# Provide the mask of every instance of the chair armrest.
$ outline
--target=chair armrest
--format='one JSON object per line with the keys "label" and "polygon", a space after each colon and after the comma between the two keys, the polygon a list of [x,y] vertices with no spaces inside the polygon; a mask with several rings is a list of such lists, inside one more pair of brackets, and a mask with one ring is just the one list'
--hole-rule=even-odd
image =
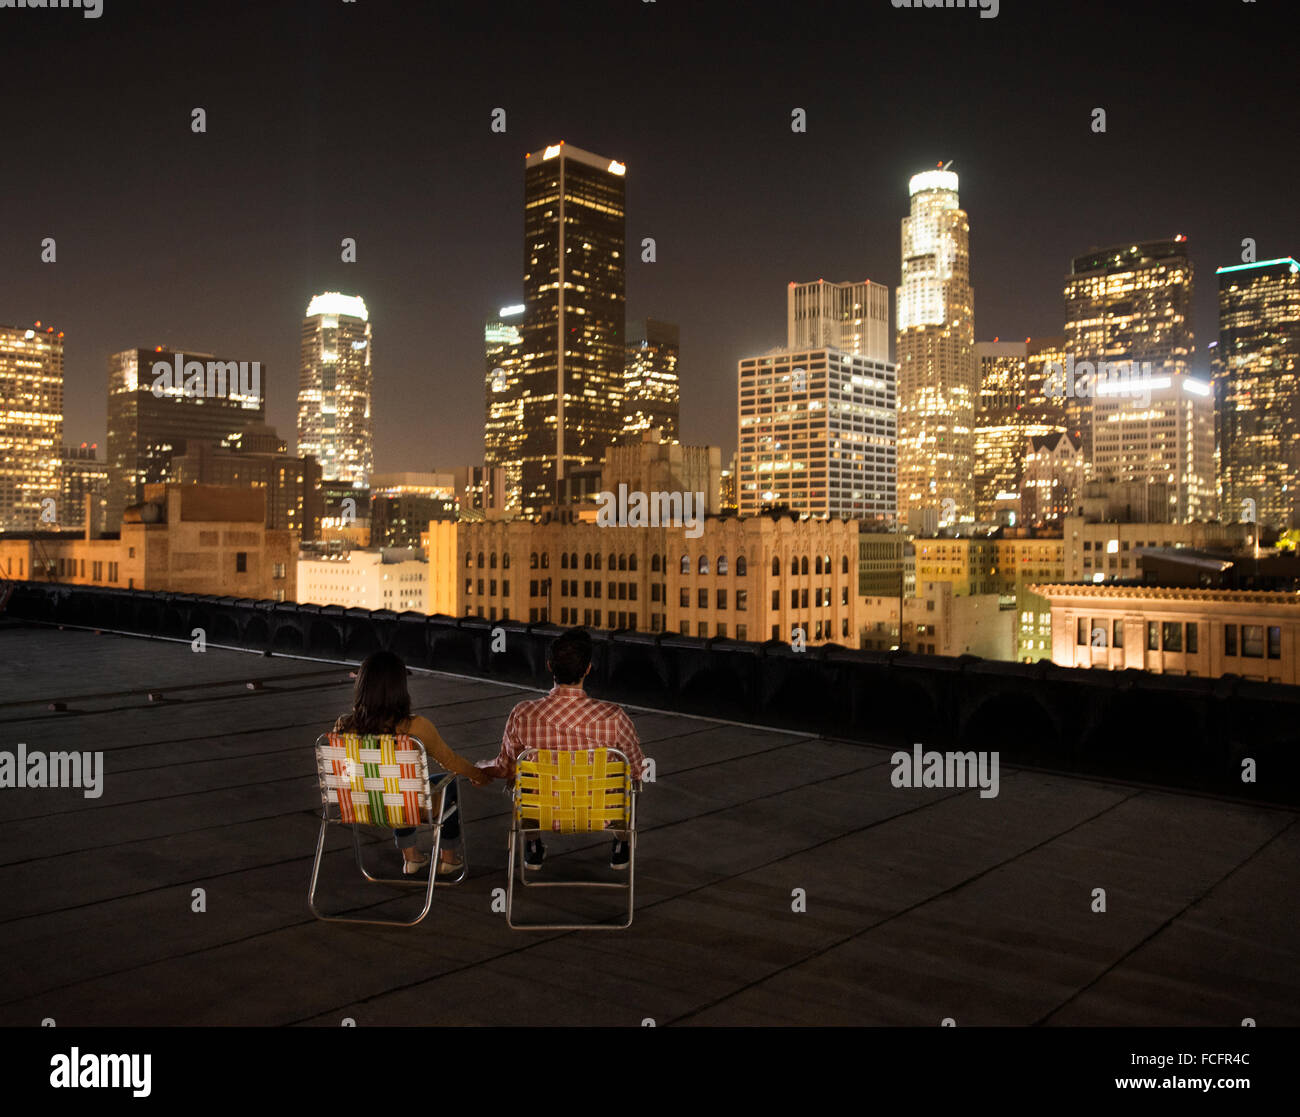
{"label": "chair armrest", "polygon": [[429,788],[432,793],[436,793],[448,783],[458,778],[457,773],[451,772],[443,772],[436,777],[430,773],[429,782]]}

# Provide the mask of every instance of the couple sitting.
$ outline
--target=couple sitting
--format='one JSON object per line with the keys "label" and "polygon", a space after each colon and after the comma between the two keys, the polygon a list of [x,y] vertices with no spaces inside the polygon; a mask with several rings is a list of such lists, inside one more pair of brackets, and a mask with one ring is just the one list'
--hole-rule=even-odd
{"label": "couple sitting", "polygon": [[[546,662],[556,684],[545,697],[518,703],[508,716],[498,757],[478,767],[451,750],[428,719],[412,714],[405,664],[392,652],[376,652],[363,662],[357,672],[352,711],[337,719],[336,733],[412,735],[423,742],[431,762],[478,785],[483,787],[499,777],[513,783],[517,757],[528,748],[577,751],[598,748],[617,748],[628,757],[636,783],[643,768],[643,756],[631,718],[617,705],[587,697],[582,684],[591,667],[592,641],[585,628],[568,629],[553,642]],[[438,875],[456,875],[463,867],[454,848],[461,838],[459,809],[445,822]],[[418,874],[430,859],[416,849],[414,828],[394,829],[395,845],[404,854],[404,875]],[[539,837],[525,843],[524,868],[539,869],[545,857],[545,845]],[[615,836],[610,864],[614,869],[625,870],[631,857],[626,835]],[[447,786],[447,807],[456,801],[456,782]]]}

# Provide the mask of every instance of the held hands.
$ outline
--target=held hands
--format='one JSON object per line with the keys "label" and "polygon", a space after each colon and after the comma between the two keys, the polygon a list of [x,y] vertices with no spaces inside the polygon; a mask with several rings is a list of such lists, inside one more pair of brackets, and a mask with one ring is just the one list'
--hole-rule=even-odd
{"label": "held hands", "polygon": [[495,777],[491,772],[481,768],[475,767],[465,776],[471,781],[474,786],[479,787],[486,786],[492,782]]}

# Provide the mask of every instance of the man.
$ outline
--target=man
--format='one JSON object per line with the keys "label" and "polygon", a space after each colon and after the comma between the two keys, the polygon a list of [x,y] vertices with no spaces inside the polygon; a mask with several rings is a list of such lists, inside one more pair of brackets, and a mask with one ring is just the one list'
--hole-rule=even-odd
{"label": "man", "polygon": [[[568,629],[553,642],[546,661],[555,685],[545,697],[518,703],[508,717],[499,754],[492,762],[480,765],[491,774],[513,782],[517,757],[528,748],[577,751],[603,747],[619,749],[630,759],[633,781],[639,788],[644,759],[632,721],[620,706],[588,697],[582,685],[591,668],[592,646],[590,634],[581,627]],[[546,853],[541,837],[525,841],[524,869],[533,870],[540,868]],[[628,869],[631,849],[625,835],[615,836],[610,864],[616,871]]]}

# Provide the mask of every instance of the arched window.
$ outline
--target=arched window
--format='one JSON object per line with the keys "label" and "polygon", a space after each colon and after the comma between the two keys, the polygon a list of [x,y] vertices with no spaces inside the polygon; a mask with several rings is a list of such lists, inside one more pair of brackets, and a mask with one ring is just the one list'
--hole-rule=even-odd
{"label": "arched window", "polygon": [[833,569],[831,556],[827,553],[824,557],[823,567],[826,574],[832,573]]}
{"label": "arched window", "polygon": [[849,559],[847,554],[842,556],[841,569],[842,574],[847,575],[849,571]]}
{"label": "arched window", "polygon": [[601,562],[601,556],[598,552],[594,554],[594,569],[598,571],[602,569]]}
{"label": "arched window", "polygon": [[472,553],[466,551],[465,560],[465,564],[466,568],[472,567],[473,559]]}
{"label": "arched window", "polygon": [[627,571],[627,559],[626,555],[618,555],[618,569],[621,571]]}
{"label": "arched window", "polygon": [[737,557],[736,566],[736,573],[738,577],[745,577],[747,574],[747,559],[742,555]]}
{"label": "arched window", "polygon": [[549,569],[549,552],[541,552],[541,567],[544,569]]}
{"label": "arched window", "polygon": [[484,552],[477,552],[477,567],[481,569],[485,567],[485,557]]}
{"label": "arched window", "polygon": [[491,552],[489,556],[489,568],[493,570],[497,569],[498,561],[496,552]]}
{"label": "arched window", "polygon": [[799,561],[798,557],[792,557],[790,561],[790,574],[796,576],[799,574]]}
{"label": "arched window", "polygon": [[772,564],[772,569],[771,571],[773,576],[779,576],[780,570],[780,562],[779,557],[773,555]]}
{"label": "arched window", "polygon": [[592,570],[592,554],[588,551],[584,556],[584,569],[588,570]]}
{"label": "arched window", "polygon": [[682,554],[680,562],[680,572],[683,574],[689,574],[691,571],[691,566],[689,556],[686,554]]}
{"label": "arched window", "polygon": [[809,571],[809,565],[808,558],[806,555],[802,557],[801,564],[801,575],[808,575]]}
{"label": "arched window", "polygon": [[561,569],[568,569],[568,554],[563,552],[562,551],[561,558]]}
{"label": "arched window", "polygon": [[570,569],[574,570],[578,569],[578,558],[577,553],[570,553]]}
{"label": "arched window", "polygon": [[616,562],[617,562],[615,553],[611,552],[608,557],[608,564],[607,569],[610,571],[616,571]]}
{"label": "arched window", "polygon": [[538,556],[537,552],[530,552],[530,569],[537,569],[539,565]]}
{"label": "arched window", "polygon": [[726,555],[720,555],[717,559],[716,565],[717,575],[726,575],[728,572],[728,561]]}
{"label": "arched window", "polygon": [[637,569],[637,557],[635,553],[630,553],[628,556],[628,570],[634,573]]}
{"label": "arched window", "polygon": [[823,573],[823,563],[822,556],[818,555],[815,559],[815,568],[814,572],[819,575]]}
{"label": "arched window", "polygon": [[660,572],[661,567],[659,554],[655,553],[652,557],[651,562],[651,572]]}
{"label": "arched window", "polygon": [[702,554],[698,559],[697,570],[700,575],[709,574],[709,562],[707,556]]}
{"label": "arched window", "polygon": [[504,552],[502,556],[502,569],[510,569],[510,556],[509,552]]}

